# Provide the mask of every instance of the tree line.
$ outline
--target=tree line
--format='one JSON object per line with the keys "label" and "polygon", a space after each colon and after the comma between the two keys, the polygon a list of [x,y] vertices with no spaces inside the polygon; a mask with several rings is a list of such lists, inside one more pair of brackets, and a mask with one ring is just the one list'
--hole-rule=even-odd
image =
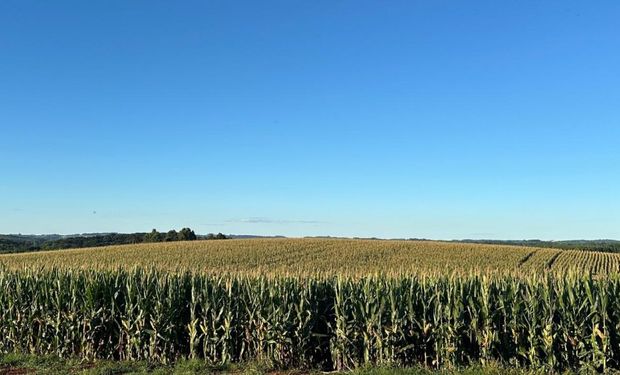
{"label": "tree line", "polygon": [[221,233],[214,234],[212,233],[203,236],[199,236],[190,228],[183,228],[178,231],[173,229],[166,232],[160,232],[154,229],[150,232],[142,233],[111,233],[75,236],[48,240],[33,239],[27,236],[10,236],[0,237],[0,253],[11,253],[31,251],[53,250],[74,248],[95,247],[114,245],[180,241],[193,241],[198,239],[205,240],[215,240],[228,239],[229,237]]}

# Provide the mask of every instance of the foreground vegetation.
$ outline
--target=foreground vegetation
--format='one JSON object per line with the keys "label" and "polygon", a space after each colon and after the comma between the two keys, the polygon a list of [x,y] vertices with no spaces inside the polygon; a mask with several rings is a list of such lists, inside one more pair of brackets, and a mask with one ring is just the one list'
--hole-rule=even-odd
{"label": "foreground vegetation", "polygon": [[[319,375],[325,373],[317,370],[299,369],[274,371],[263,364],[254,362],[239,364],[230,364],[222,366],[210,366],[199,360],[180,360],[172,364],[151,363],[143,361],[111,361],[107,360],[87,361],[76,359],[64,359],[53,356],[41,356],[17,354],[0,355],[0,374],[15,374],[34,373],[43,375],[60,374],[120,375],[139,374],[177,374],[181,375],[200,374],[240,374],[256,375],[267,374],[290,375]],[[484,367],[478,366],[447,370],[436,370],[420,367],[403,368],[389,367],[365,367],[346,372],[351,375],[543,375],[544,371],[530,371],[522,369],[510,369],[497,364],[491,364]]]}
{"label": "foreground vegetation", "polygon": [[550,276],[513,277],[506,275],[375,277],[292,277],[220,276],[186,273],[179,274],[138,269],[132,271],[44,270],[3,271],[0,275],[0,351],[89,359],[142,360],[166,364],[183,358],[198,359],[210,365],[258,361],[274,368],[289,368],[341,370],[366,366],[423,366],[431,368],[450,368],[495,362],[520,367],[554,370],[585,368],[596,370],[620,367],[620,277],[597,278],[575,274],[561,279]]}
{"label": "foreground vegetation", "polygon": [[0,353],[17,353],[92,361],[135,361],[168,366],[188,360],[211,368],[257,362],[270,369],[300,369],[305,371],[362,369],[368,366],[407,367],[448,370],[478,366],[503,366],[550,371],[580,370],[599,371],[620,368],[620,255],[538,248],[417,241],[386,241],[319,239],[256,239],[157,243],[0,256]]}

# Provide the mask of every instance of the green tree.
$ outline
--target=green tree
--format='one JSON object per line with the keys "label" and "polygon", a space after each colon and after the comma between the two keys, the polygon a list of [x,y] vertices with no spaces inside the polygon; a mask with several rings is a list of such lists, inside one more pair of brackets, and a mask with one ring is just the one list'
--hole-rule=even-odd
{"label": "green tree", "polygon": [[168,242],[172,241],[176,241],[179,240],[179,234],[174,229],[169,231],[168,231],[165,237],[164,241]]}
{"label": "green tree", "polygon": [[196,240],[196,236],[194,232],[194,231],[189,228],[182,228],[178,234],[178,239],[182,241],[191,241]]}
{"label": "green tree", "polygon": [[144,242],[161,242],[163,238],[162,234],[157,231],[156,229],[151,229],[153,230],[149,233],[145,234],[144,238]]}

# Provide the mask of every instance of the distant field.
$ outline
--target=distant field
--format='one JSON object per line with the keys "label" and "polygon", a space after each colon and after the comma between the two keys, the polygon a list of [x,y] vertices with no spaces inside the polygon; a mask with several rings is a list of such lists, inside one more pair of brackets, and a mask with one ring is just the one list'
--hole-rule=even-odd
{"label": "distant field", "polygon": [[289,275],[306,275],[323,274],[328,275],[405,274],[467,272],[475,271],[526,272],[566,271],[570,269],[601,274],[620,271],[620,254],[564,250],[514,246],[416,241],[362,240],[346,239],[240,239],[234,240],[160,243],[114,246],[45,252],[0,255],[0,263],[11,269],[19,269],[27,266],[93,269],[108,269],[142,267],[153,267],[163,271],[184,270],[212,273],[223,273]]}

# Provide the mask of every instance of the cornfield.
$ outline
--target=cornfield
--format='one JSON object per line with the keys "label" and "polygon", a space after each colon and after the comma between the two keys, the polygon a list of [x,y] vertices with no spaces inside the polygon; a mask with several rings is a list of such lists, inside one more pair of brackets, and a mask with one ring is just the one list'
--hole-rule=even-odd
{"label": "cornfield", "polygon": [[135,267],[154,268],[164,271],[187,271],[205,273],[233,273],[243,275],[333,275],[404,274],[492,272],[543,272],[556,271],[563,273],[571,269],[578,271],[607,274],[620,271],[620,254],[613,254],[526,247],[435,242],[429,241],[394,241],[327,239],[252,239],[246,240],[202,241],[143,244],[45,252],[0,255],[0,263],[11,269],[19,269],[27,265],[38,267],[101,269],[113,270],[121,267],[127,269]]}
{"label": "cornfield", "polygon": [[498,360],[511,365],[559,370],[578,367],[598,370],[620,367],[620,277],[596,278],[576,274],[560,279],[550,276],[524,277],[473,275],[389,277],[373,276],[361,278],[340,277],[318,278],[218,276],[187,273],[178,274],[139,269],[131,271],[29,270],[0,272],[0,304],[3,310],[0,320],[0,351],[58,355],[63,357],[100,358],[169,362],[181,358],[200,358],[212,364],[260,360],[279,368],[293,367],[335,369],[346,369],[369,364],[412,365],[419,363],[436,369]]}
{"label": "cornfield", "polygon": [[217,244],[163,244],[155,247],[129,246],[0,257],[0,353],[20,352],[92,359],[144,360],[165,363],[184,358],[199,359],[214,365],[258,360],[277,368],[319,368],[327,370],[344,370],[366,365],[422,366],[444,368],[499,362],[512,366],[556,370],[584,368],[596,371],[620,368],[620,276],[615,255],[523,248],[417,242],[317,240],[259,240],[254,245],[247,241],[222,241]]}

